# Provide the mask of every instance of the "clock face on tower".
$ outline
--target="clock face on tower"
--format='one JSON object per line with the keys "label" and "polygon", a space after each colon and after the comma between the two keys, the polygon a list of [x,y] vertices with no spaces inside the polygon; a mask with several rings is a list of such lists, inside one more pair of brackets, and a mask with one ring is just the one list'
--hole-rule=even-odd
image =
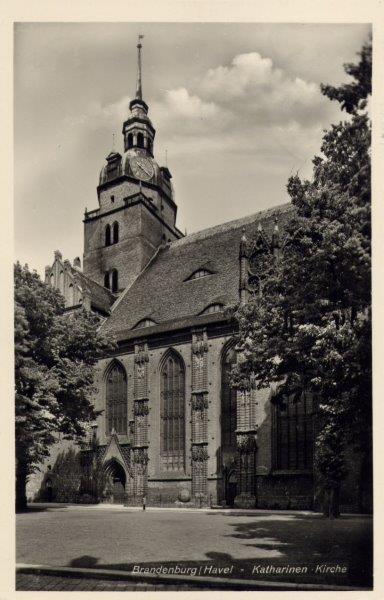
{"label": "clock face on tower", "polygon": [[145,157],[138,156],[130,158],[130,164],[131,170],[134,176],[135,177],[141,180],[148,181],[153,178],[154,172],[154,168],[151,161]]}

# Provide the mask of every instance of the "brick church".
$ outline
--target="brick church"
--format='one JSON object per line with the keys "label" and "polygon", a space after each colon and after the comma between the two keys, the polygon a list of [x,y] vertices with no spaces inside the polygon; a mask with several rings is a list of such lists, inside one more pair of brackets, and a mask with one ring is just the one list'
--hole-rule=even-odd
{"label": "brick church", "polygon": [[[293,208],[287,204],[185,236],[176,226],[177,209],[170,170],[155,161],[155,129],[148,115],[149,109],[142,95],[141,70],[141,45],[139,41],[137,88],[122,129],[124,152],[111,151],[101,171],[97,190],[99,208],[85,212],[83,267],[78,257],[72,264],[56,250],[53,264],[46,267],[45,280],[63,293],[68,311],[84,307],[102,316],[102,331],[117,340],[117,350],[99,361],[96,377],[95,407],[103,412],[92,428],[92,438],[97,441],[97,457],[109,481],[105,501],[140,504],[144,495],[148,504],[213,505],[292,509],[312,509],[317,503],[313,479],[314,409],[308,397],[280,405],[273,402],[273,389],[242,393],[231,388],[229,374],[236,357],[234,325],[227,320],[226,307],[246,300],[257,270],[251,249],[258,238],[272,254],[279,252],[284,226]],[[357,491],[355,479],[348,484],[352,496]]]}

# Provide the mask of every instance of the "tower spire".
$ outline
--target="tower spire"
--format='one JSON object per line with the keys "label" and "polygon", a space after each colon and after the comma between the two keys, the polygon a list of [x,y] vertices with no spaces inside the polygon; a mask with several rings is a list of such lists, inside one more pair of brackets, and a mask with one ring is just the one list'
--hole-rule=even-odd
{"label": "tower spire", "polygon": [[139,33],[137,46],[138,52],[137,74],[136,100],[137,99],[143,100],[142,99],[142,87],[141,66],[141,52],[142,46],[141,41],[144,37],[144,35],[140,34]]}

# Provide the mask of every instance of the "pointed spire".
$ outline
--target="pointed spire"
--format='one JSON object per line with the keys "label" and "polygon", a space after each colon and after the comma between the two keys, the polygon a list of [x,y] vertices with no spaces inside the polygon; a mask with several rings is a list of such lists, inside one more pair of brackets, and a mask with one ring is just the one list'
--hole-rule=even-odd
{"label": "pointed spire", "polygon": [[140,40],[144,38],[144,35],[140,34],[138,37],[138,42],[137,46],[138,52],[137,76],[136,97],[136,99],[142,100],[142,86],[141,65],[141,53],[142,45]]}

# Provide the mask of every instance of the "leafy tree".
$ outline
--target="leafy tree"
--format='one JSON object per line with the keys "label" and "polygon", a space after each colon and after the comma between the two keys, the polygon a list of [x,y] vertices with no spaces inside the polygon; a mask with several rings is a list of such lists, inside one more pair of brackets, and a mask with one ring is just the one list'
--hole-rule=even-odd
{"label": "leafy tree", "polygon": [[337,100],[350,116],[325,132],[321,148],[322,155],[313,159],[313,179],[302,181],[297,174],[289,179],[287,188],[295,210],[280,242],[279,257],[266,251],[263,264],[262,293],[236,309],[234,315],[239,327],[238,346],[241,358],[233,374],[233,382],[238,387],[247,387],[253,378],[259,388],[277,383],[277,401],[287,395],[311,392],[317,400],[318,410],[315,464],[319,483],[325,495],[325,514],[338,517],[340,484],[347,472],[346,452],[348,447],[363,452],[368,466],[371,453],[371,273],[370,170],[370,120],[364,111],[371,88],[371,42],[363,47],[358,65],[345,65],[346,72],[354,78],[354,82],[338,87],[322,86],[322,92],[332,100]]}
{"label": "leafy tree", "polygon": [[17,263],[14,270],[15,304],[15,405],[16,421],[16,505],[19,510],[26,506],[26,485],[29,475],[39,468],[39,464],[49,455],[49,449],[57,440],[58,434],[62,434],[64,438],[80,440],[85,434],[87,423],[95,419],[98,413],[94,410],[91,399],[94,388],[94,366],[101,355],[113,345],[99,333],[99,317],[84,310],[70,314],[64,313],[64,299],[58,291],[42,282],[38,275]]}

